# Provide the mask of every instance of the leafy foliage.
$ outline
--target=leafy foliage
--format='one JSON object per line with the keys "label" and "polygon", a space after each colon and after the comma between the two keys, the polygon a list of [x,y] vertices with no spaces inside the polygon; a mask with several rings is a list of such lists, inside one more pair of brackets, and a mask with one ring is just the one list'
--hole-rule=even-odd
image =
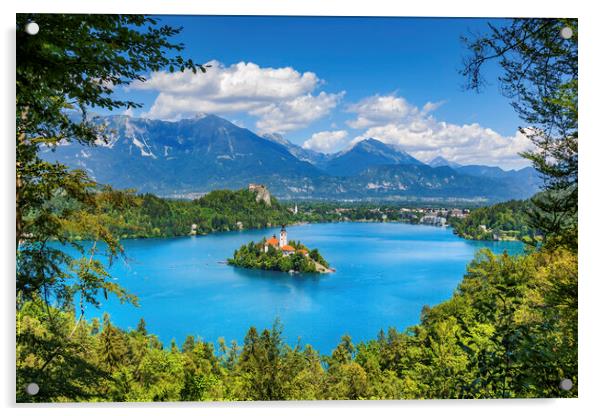
{"label": "leafy foliage", "polygon": [[161,198],[151,194],[145,194],[138,197],[139,204],[131,206],[127,209],[113,212],[114,216],[122,218],[127,227],[120,228],[117,232],[123,238],[170,237],[187,235],[191,234],[198,235],[218,231],[229,231],[245,229],[263,228],[278,224],[288,223],[292,222],[292,213],[272,198],[270,207],[262,201],[257,201],[254,193],[247,190],[232,191],[228,190],[215,190],[202,197],[192,201],[186,200],[173,200]]}
{"label": "leafy foliage", "polygon": [[467,217],[463,218],[451,218],[450,224],[453,226],[455,233],[464,238],[479,240],[490,240],[494,239],[503,240],[520,240],[531,243],[534,242],[540,238],[540,233],[530,225],[529,213],[533,206],[531,200],[519,201],[514,200],[485,207],[478,208],[471,211]]}
{"label": "leafy foliage", "polygon": [[[535,149],[523,154],[543,176],[546,192],[535,199],[532,220],[536,228],[543,231],[548,244],[577,247],[578,175],[578,19],[514,19],[510,24],[499,27],[490,24],[490,34],[464,39],[470,51],[461,74],[466,76],[468,88],[479,90],[485,82],[482,73],[482,66],[489,61],[497,61],[503,70],[499,80],[503,93],[510,98],[513,107],[526,125],[519,130],[534,143]],[[571,28],[573,35],[568,40],[559,34],[564,27]]]}
{"label": "leafy foliage", "polygon": [[[84,313],[84,303],[95,305],[99,295],[107,296],[110,291],[123,301],[136,301],[135,296],[127,293],[114,281],[97,257],[99,246],[105,247],[110,260],[123,252],[114,231],[128,227],[113,212],[123,210],[135,203],[132,194],[99,187],[81,170],[70,170],[62,164],[44,161],[39,157],[40,149],[73,142],[92,146],[107,139],[106,132],[87,118],[88,108],[114,109],[139,106],[134,102],[115,99],[112,94],[115,87],[145,81],[142,72],[175,67],[179,69],[206,70],[177,54],[184,46],[168,41],[181,29],[158,25],[156,20],[144,16],[122,15],[78,15],[18,14],[17,19],[16,72],[16,293],[18,314],[31,302],[43,302],[51,324],[47,329],[48,333],[18,340],[36,346],[46,346],[47,356],[41,358],[39,371],[43,371],[55,360],[74,364],[91,378],[95,376],[88,363],[65,353],[80,332],[77,323],[69,333],[66,323],[61,324],[48,305],[55,304],[63,310],[70,310],[77,294],[80,300],[79,323]],[[70,382],[71,375],[56,369],[56,388],[75,391],[82,388]],[[37,22],[42,30],[35,36],[27,35],[23,27],[32,20]],[[78,243],[73,235],[84,235],[93,242],[88,248]],[[69,244],[81,254],[79,259],[69,255]],[[48,243],[58,240],[62,245]]]}

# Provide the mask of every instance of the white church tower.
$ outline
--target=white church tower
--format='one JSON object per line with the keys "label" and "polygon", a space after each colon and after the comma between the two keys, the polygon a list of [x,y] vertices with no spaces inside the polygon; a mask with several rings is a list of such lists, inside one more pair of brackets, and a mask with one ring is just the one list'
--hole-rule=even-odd
{"label": "white church tower", "polygon": [[284,225],[283,224],[280,233],[279,247],[281,248],[286,245],[287,245],[287,233],[286,229]]}

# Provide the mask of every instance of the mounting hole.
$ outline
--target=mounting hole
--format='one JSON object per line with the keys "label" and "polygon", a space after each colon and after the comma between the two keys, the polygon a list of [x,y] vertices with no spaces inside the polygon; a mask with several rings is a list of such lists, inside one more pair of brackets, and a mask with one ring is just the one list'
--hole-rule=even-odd
{"label": "mounting hole", "polygon": [[573,385],[572,379],[571,381],[569,378],[561,380],[559,387],[561,390],[568,391],[572,389]]}
{"label": "mounting hole", "polygon": [[32,396],[37,395],[40,389],[38,384],[36,383],[29,383],[25,388],[26,393]]}
{"label": "mounting hole", "polygon": [[569,27],[568,26],[561,29],[560,34],[563,39],[570,39],[573,35],[573,30]]}
{"label": "mounting hole", "polygon": [[25,32],[30,35],[36,35],[39,31],[39,25],[35,22],[30,22],[25,25]]}

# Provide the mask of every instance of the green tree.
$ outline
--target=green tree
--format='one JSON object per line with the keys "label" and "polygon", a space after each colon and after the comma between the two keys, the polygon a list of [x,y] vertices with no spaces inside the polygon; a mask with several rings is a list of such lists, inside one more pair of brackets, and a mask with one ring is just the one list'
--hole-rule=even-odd
{"label": "green tree", "polygon": [[[486,81],[482,70],[487,61],[497,61],[503,71],[498,79],[503,93],[510,98],[512,106],[526,125],[520,128],[521,132],[533,142],[536,148],[523,154],[543,176],[546,191],[533,200],[535,207],[531,216],[534,228],[542,230],[549,245],[561,244],[577,249],[578,174],[578,19],[514,19],[509,24],[491,25],[489,34],[464,39],[470,52],[465,60],[462,74],[466,77],[468,89],[480,90]],[[567,39],[560,34],[565,27],[572,31],[572,36]]]}
{"label": "green tree", "polygon": [[[70,171],[64,164],[46,162],[39,157],[40,150],[74,141],[92,146],[107,140],[109,132],[88,116],[88,110],[129,108],[140,106],[135,102],[114,98],[115,89],[133,82],[144,82],[144,73],[161,69],[205,71],[204,67],[182,57],[183,45],[169,41],[182,29],[158,24],[157,19],[136,15],[18,14],[17,18],[16,71],[16,291],[18,311],[28,301],[58,302],[65,308],[79,296],[80,304],[80,323],[85,302],[96,304],[98,295],[113,293],[125,301],[135,300],[110,279],[102,263],[96,259],[98,246],[104,245],[111,256],[120,255],[121,247],[113,232],[119,225],[108,212],[112,209],[122,209],[133,202],[127,193],[110,191],[98,193],[96,184],[81,170]],[[50,361],[65,355],[69,349],[66,342],[52,349],[43,367],[48,368]],[[30,21],[38,22],[41,30],[36,36],[27,35],[23,27]],[[109,327],[101,333],[107,343],[117,338],[119,334]],[[111,368],[118,358],[106,343],[105,353]],[[91,245],[77,243],[75,236],[93,240]],[[81,259],[74,258],[68,246],[82,255]],[[49,321],[57,318],[50,316],[51,308],[47,308]],[[58,332],[58,327],[54,325],[50,329]]]}
{"label": "green tree", "polygon": [[[37,293],[46,296],[63,296],[67,285],[60,271],[61,264],[70,261],[64,250],[48,246],[49,241],[58,240],[65,244],[73,243],[65,234],[65,227],[83,219],[99,240],[105,242],[114,254],[119,251],[117,242],[111,234],[110,229],[98,215],[98,204],[115,201],[96,201],[93,190],[95,185],[83,171],[69,171],[65,166],[42,161],[37,154],[41,149],[73,141],[89,145],[94,145],[107,139],[108,132],[100,125],[94,123],[87,115],[89,109],[109,109],[137,107],[138,103],[114,98],[114,89],[134,82],[144,82],[144,73],[167,67],[171,70],[206,70],[176,53],[183,49],[183,45],[170,42],[170,38],[178,34],[181,29],[158,25],[157,19],[132,15],[83,15],[19,14],[17,18],[16,129],[17,161],[16,201],[17,295],[26,299]],[[59,195],[76,206],[58,210],[47,202]],[[37,21],[41,29],[36,36],[27,35],[24,29],[27,21]],[[89,275],[84,271],[76,276],[84,283]],[[113,291],[115,287],[105,286],[102,290]]]}

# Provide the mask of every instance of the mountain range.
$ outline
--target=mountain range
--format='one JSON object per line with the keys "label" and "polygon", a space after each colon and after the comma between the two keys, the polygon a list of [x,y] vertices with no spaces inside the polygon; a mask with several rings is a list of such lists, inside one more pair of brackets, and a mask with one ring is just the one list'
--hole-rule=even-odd
{"label": "mountain range", "polygon": [[89,146],[71,143],[43,149],[42,158],[51,161],[58,161],[71,167],[85,170],[99,183],[109,184],[117,188],[130,188],[167,197],[195,197],[214,189],[238,189],[253,183],[264,183],[276,197],[295,199],[311,198],[322,199],[377,199],[400,200],[412,198],[467,199],[492,202],[516,198],[527,198],[537,192],[541,182],[534,168],[506,171],[501,168],[477,165],[462,166],[438,157],[427,163],[423,163],[399,148],[371,138],[360,141],[344,151],[329,155],[303,148],[276,134],[261,136],[214,115],[201,115],[194,118],[175,121],[167,121],[121,116],[96,117],[95,121],[103,125],[108,133],[108,141]]}

